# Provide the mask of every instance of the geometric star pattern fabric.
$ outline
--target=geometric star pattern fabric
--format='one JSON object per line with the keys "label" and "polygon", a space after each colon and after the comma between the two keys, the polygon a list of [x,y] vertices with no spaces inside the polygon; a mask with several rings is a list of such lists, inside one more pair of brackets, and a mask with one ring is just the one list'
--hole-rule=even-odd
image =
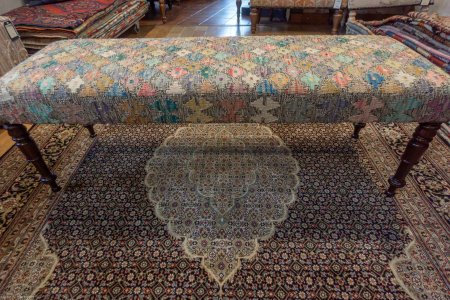
{"label": "geometric star pattern fabric", "polygon": [[253,37],[150,39],[95,40],[73,40],[54,43],[28,59],[0,79],[0,123],[127,123],[227,123],[244,122],[277,123],[321,122],[326,123],[349,122],[444,122],[450,120],[450,76],[410,48],[388,37],[363,36],[251,36]]}

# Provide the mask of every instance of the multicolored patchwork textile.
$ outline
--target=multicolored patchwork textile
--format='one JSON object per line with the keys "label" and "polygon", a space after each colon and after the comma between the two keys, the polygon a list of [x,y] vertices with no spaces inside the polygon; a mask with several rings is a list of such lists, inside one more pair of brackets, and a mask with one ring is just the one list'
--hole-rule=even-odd
{"label": "multicolored patchwork textile", "polygon": [[74,40],[54,43],[22,63],[0,79],[0,122],[23,123],[161,123],[184,122],[196,123],[273,122],[287,123],[308,122],[412,122],[445,122],[450,120],[450,78],[446,73],[406,46],[388,37],[370,36],[264,36],[258,37],[93,40]]}
{"label": "multicolored patchwork textile", "polygon": [[440,31],[450,34],[450,17],[446,16],[441,16],[435,13],[429,14],[431,13],[423,12],[411,12],[407,14],[412,18],[420,19],[436,28]]}
{"label": "multicolored patchwork textile", "polygon": [[[406,33],[407,28],[400,29],[394,26],[383,26],[378,29],[384,34],[394,38],[406,44],[413,49],[420,53],[431,61],[445,70],[450,74],[450,68],[449,64],[450,60],[450,56],[449,52],[442,49],[436,49],[432,47],[438,48],[439,46],[429,43],[428,44],[428,39],[420,38],[416,36]],[[449,49],[447,46],[447,50]]]}
{"label": "multicolored patchwork textile", "polygon": [[[251,0],[251,7],[277,7],[304,8],[308,7],[315,8],[331,8],[334,6],[335,0]],[[342,1],[346,3],[346,0]]]}
{"label": "multicolored patchwork textile", "polygon": [[413,49],[450,74],[450,34],[450,17],[440,17],[432,14],[412,12],[405,16],[393,16],[383,20],[371,21],[350,21],[347,27],[351,33],[362,34],[367,34],[367,31],[380,35],[387,35],[403,43]]}
{"label": "multicolored patchwork textile", "polygon": [[395,22],[400,22],[413,24],[419,27],[426,29],[431,32],[438,35],[443,34],[442,37],[448,40],[450,37],[448,36],[450,33],[450,17],[438,16],[434,14],[412,12],[407,14],[409,16],[398,15],[392,16],[383,20],[367,21],[360,20],[361,23],[373,26],[379,26]]}

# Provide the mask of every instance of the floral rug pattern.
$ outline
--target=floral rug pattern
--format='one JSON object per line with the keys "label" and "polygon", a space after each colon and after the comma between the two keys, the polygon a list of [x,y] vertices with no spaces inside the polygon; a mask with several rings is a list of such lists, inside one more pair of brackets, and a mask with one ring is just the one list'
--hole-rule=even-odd
{"label": "floral rug pattern", "polygon": [[[399,156],[414,128],[414,124],[400,125],[371,124],[364,129],[358,142],[351,139],[351,124],[329,125],[268,125],[274,142],[260,150],[272,151],[277,144],[288,150],[280,161],[287,167],[278,173],[291,178],[293,169],[298,181],[281,183],[279,195],[288,195],[282,189],[295,191],[295,201],[279,201],[285,205],[286,218],[272,218],[273,234],[266,239],[259,239],[255,255],[241,260],[234,272],[223,272],[225,280],[219,282],[199,258],[191,257],[183,244],[183,238],[171,234],[180,227],[176,220],[160,219],[156,213],[161,202],[149,197],[144,181],[148,171],[169,177],[181,172],[175,167],[181,163],[182,156],[170,160],[170,153],[161,154],[164,150],[175,151],[170,143],[188,141],[189,127],[169,125],[129,126],[97,126],[98,138],[92,140],[82,128],[75,126],[38,126],[31,131],[44,150],[44,156],[58,175],[64,191],[53,195],[46,186],[36,185],[34,170],[25,164],[15,148],[0,160],[1,171],[7,169],[0,183],[3,230],[0,239],[0,298],[13,299],[33,297],[37,299],[124,298],[196,298],[309,299],[444,299],[448,294],[449,219],[447,213],[450,186],[449,171],[449,149],[437,138],[408,180],[408,186],[394,198],[386,198],[383,193],[388,175],[392,174],[398,162]],[[210,168],[212,175],[221,165],[212,165],[207,152],[218,144],[212,133],[210,143],[201,143],[206,137],[197,138],[190,163],[179,167],[190,172],[189,182],[194,183],[206,197],[214,190],[239,195],[239,188],[229,190],[211,183],[211,179],[196,171],[200,165]],[[229,130],[221,132],[233,149],[228,160],[247,164],[238,172],[225,172],[229,179],[245,180],[239,187],[250,191],[254,186],[251,170],[259,177],[262,157],[249,155],[231,159],[235,153],[262,144],[246,142],[244,149],[238,137],[246,132]],[[210,201],[218,213],[226,214],[232,206],[232,201]],[[272,160],[267,163],[267,173],[278,164]],[[261,125],[261,132],[269,132]],[[177,215],[178,220],[187,219]]]}

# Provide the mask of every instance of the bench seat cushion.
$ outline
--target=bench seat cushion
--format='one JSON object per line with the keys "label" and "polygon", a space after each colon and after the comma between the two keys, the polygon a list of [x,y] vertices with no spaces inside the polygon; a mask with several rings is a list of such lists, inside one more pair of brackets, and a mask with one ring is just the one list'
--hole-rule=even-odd
{"label": "bench seat cushion", "polygon": [[448,75],[419,54],[389,37],[371,36],[251,36],[253,37],[92,40],[73,40],[54,43],[23,62],[0,79],[0,123],[130,123],[175,122],[372,122],[450,121],[450,80]]}
{"label": "bench seat cushion", "polygon": [[[333,8],[335,0],[250,0],[250,7],[260,7],[269,8],[273,7],[282,8]],[[346,2],[345,0],[342,2]]]}

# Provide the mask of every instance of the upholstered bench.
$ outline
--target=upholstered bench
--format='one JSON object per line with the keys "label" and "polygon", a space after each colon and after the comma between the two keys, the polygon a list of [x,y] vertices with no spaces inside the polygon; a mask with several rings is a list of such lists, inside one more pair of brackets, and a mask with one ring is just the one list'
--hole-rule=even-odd
{"label": "upholstered bench", "polygon": [[[332,0],[303,0],[299,1],[285,0],[250,0],[251,14],[251,32],[256,33],[257,22],[259,24],[260,16],[260,12],[262,8],[294,8],[298,9],[313,8],[322,8],[327,9],[334,10],[332,30],[331,31],[332,34],[337,34],[341,22],[343,17],[343,9],[346,9],[347,0],[340,1]],[[239,2],[237,2],[238,9],[239,11],[240,6]]]}
{"label": "upholstered bench", "polygon": [[44,183],[49,183],[55,192],[59,189],[54,176],[44,162],[35,144],[21,123],[59,123],[82,124],[92,130],[92,123],[170,123],[174,122],[197,123],[217,122],[228,123],[239,122],[282,123],[323,122],[327,123],[356,122],[355,137],[366,122],[421,122],[403,155],[397,173],[390,178],[388,194],[393,196],[395,189],[405,185],[405,178],[412,166],[417,163],[442,123],[450,120],[450,79],[448,75],[421,56],[400,43],[388,37],[369,36],[269,36],[261,37],[147,39],[97,40],[74,40],[54,43],[20,64],[0,79],[0,121],[26,156],[39,169]]}

